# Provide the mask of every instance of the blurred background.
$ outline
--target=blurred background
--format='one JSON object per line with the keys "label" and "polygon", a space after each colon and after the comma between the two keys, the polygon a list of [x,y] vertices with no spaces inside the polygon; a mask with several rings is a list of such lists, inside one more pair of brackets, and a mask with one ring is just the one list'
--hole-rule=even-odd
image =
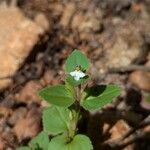
{"label": "blurred background", "polygon": [[150,0],[0,0],[0,93],[0,150],[13,150],[22,145],[26,145],[28,141],[38,134],[42,130],[41,121],[41,114],[43,107],[49,105],[37,96],[38,90],[49,85],[54,85],[63,82],[65,76],[64,69],[64,64],[67,57],[74,49],[78,49],[85,53],[91,62],[91,66],[89,72],[92,78],[91,84],[107,84],[114,83],[120,85],[122,89],[122,95],[113,103],[100,110],[93,112],[84,118],[79,126],[79,131],[86,133],[91,139],[94,145],[94,150],[150,150]]}

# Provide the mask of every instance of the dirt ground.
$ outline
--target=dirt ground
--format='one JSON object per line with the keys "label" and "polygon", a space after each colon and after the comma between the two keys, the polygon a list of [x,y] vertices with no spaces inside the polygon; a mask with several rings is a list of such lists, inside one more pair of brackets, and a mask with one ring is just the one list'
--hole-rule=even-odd
{"label": "dirt ground", "polygon": [[115,102],[98,111],[90,113],[83,118],[79,125],[79,131],[88,135],[91,139],[95,150],[150,150],[150,104],[147,100],[150,93],[150,0],[57,0],[0,0],[0,57],[1,61],[0,74],[0,150],[14,150],[20,146],[25,145],[42,130],[41,119],[41,114],[43,107],[49,105],[37,96],[38,90],[48,85],[54,85],[59,83],[63,83],[64,71],[64,65],[66,57],[75,49],[79,49],[86,54],[91,62],[91,66],[89,72],[92,78],[91,84],[105,84],[114,83],[120,85],[122,89],[122,93]]}

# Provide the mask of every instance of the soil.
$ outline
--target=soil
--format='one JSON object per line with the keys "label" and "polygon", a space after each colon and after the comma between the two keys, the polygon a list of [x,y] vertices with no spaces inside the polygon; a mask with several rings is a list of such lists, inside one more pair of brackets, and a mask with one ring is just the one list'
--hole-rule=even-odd
{"label": "soil", "polygon": [[[30,52],[23,60],[17,71],[10,77],[12,81],[5,89],[1,89],[0,94],[0,150],[14,150],[18,147],[24,145],[41,131],[42,127],[41,122],[41,113],[43,108],[48,105],[37,96],[38,90],[49,85],[54,85],[59,83],[63,83],[63,79],[65,75],[64,70],[64,64],[67,57],[74,49],[78,49],[85,53],[91,62],[91,66],[89,72],[92,78],[91,84],[108,84],[112,83],[120,85],[122,89],[122,94],[118,97],[116,101],[100,110],[88,114],[84,112],[84,117],[79,125],[79,131],[89,135],[94,146],[94,150],[144,150],[150,150],[150,104],[146,100],[150,92],[150,0],[125,0],[121,1],[117,0],[64,0],[23,0],[16,2],[12,0],[5,1],[3,0],[0,4],[6,3],[8,8],[15,7],[19,8],[21,13],[27,18],[43,26],[42,22],[35,17],[40,14],[46,17],[49,27],[45,33],[34,43]],[[9,20],[7,23],[12,24]],[[28,34],[33,34],[32,31]]]}

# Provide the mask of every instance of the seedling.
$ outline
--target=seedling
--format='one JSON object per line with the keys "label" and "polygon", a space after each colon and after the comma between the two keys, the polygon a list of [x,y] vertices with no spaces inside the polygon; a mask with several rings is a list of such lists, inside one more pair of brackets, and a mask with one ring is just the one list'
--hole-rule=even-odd
{"label": "seedling", "polygon": [[65,81],[63,85],[56,85],[47,87],[39,91],[39,95],[46,101],[51,105],[44,109],[42,118],[43,126],[43,131],[36,136],[29,144],[29,147],[22,147],[18,150],[93,150],[92,141],[91,143],[90,138],[85,135],[78,133],[78,122],[82,117],[81,112],[81,108],[82,108],[88,111],[92,111],[101,108],[112,101],[116,97],[120,94],[120,88],[116,85],[104,85],[106,86],[97,85],[91,86],[93,87],[84,88],[83,84],[86,84],[90,79],[89,75],[88,75],[87,71],[89,67],[89,61],[85,55],[78,50],[74,50],[71,54],[67,59],[65,65],[66,77]]}

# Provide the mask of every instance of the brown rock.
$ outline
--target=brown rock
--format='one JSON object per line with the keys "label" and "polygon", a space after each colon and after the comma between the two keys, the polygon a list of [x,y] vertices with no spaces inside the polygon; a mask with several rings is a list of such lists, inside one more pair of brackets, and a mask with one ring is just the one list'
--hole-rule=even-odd
{"label": "brown rock", "polygon": [[65,6],[64,12],[61,19],[60,23],[63,27],[67,27],[71,22],[73,16],[75,12],[76,8],[74,3],[67,3],[66,8]]}
{"label": "brown rock", "polygon": [[18,101],[26,103],[31,103],[33,102],[40,103],[41,101],[40,97],[38,95],[38,89],[39,91],[42,87],[41,84],[37,81],[29,81],[23,88],[20,92],[15,95],[15,97],[17,100]]}
{"label": "brown rock", "polygon": [[101,30],[102,28],[102,23],[100,19],[93,15],[88,15],[81,13],[76,13],[76,14],[73,19],[71,24],[73,29],[77,29],[81,32],[97,32]]}
{"label": "brown rock", "polygon": [[16,109],[11,116],[8,121],[9,123],[9,124],[13,125],[19,120],[25,117],[27,113],[27,109],[25,107],[21,107],[17,109]]}
{"label": "brown rock", "polygon": [[103,135],[106,134],[110,127],[111,126],[107,123],[104,123],[102,133],[103,131]]}
{"label": "brown rock", "polygon": [[[109,131],[110,135],[110,137],[106,142],[107,144],[107,142],[111,144],[113,143],[115,144],[119,144],[119,139],[123,137],[122,136],[130,130],[130,128],[128,124],[123,120],[121,119],[122,120],[118,120],[112,127]],[[133,150],[133,146],[135,145],[132,144],[127,145],[124,149],[123,147],[123,150]],[[108,124],[104,124],[104,128],[103,129],[105,134],[105,130],[107,130],[110,126]]]}
{"label": "brown rock", "polygon": [[[17,69],[18,69],[30,52],[35,44],[37,43],[39,39],[39,35],[42,35],[48,28],[48,23],[45,17],[40,15],[40,17],[36,19],[35,19],[38,23],[35,22],[25,17],[23,13],[22,13],[20,9],[14,6],[7,7],[6,5],[0,5],[0,58],[1,62],[0,69],[0,79],[1,77],[0,84],[0,89],[7,87],[11,82],[11,79],[7,77],[10,77],[14,75]],[[43,20],[42,21],[39,25],[39,20]]]}
{"label": "brown rock", "polygon": [[34,20],[37,25],[38,25],[45,30],[45,31],[49,29],[50,25],[48,21],[43,14],[38,14],[35,18]]}
{"label": "brown rock", "polygon": [[132,5],[132,10],[137,13],[141,12],[143,8],[143,4],[136,4],[138,3]]}
{"label": "brown rock", "polygon": [[110,129],[111,139],[109,140],[115,140],[120,138],[128,131],[129,131],[130,128],[128,124],[123,120],[118,120],[114,126]]}
{"label": "brown rock", "polygon": [[49,9],[53,11],[54,16],[62,16],[64,9],[64,7],[63,3],[61,3],[57,1],[56,3],[56,1],[54,2],[49,4]]}
{"label": "brown rock", "polygon": [[121,150],[133,150],[135,146],[133,145],[135,144],[130,144],[128,145],[124,148]]}
{"label": "brown rock", "polygon": [[12,133],[8,131],[5,132],[1,134],[0,135],[0,150],[5,150],[12,149],[10,150],[15,149],[15,147],[17,143],[16,144],[16,139],[13,133]]}
{"label": "brown rock", "polygon": [[4,118],[0,118],[0,134],[3,133],[6,126],[6,118],[2,117]]}
{"label": "brown rock", "polygon": [[148,126],[144,127],[143,132],[147,132],[150,133],[150,125],[146,125]]}
{"label": "brown rock", "polygon": [[[126,20],[122,20],[121,18],[117,17],[113,17],[112,19],[108,20],[107,21],[105,25],[106,30],[99,36],[99,42],[102,43],[103,47],[103,51],[104,49],[102,56],[104,57],[99,57],[98,64],[96,67],[101,71],[102,69],[105,74],[109,68],[120,68],[127,67],[141,58],[142,53],[143,55],[143,49],[142,51],[141,47],[143,44],[143,38],[141,34],[142,33],[148,33],[150,30],[147,21],[139,22],[130,22]],[[135,26],[138,26],[138,28],[135,28]]]}
{"label": "brown rock", "polygon": [[37,135],[37,134],[41,129],[41,115],[40,111],[34,108],[30,110],[29,111],[25,117],[26,118],[23,118],[17,121],[16,125],[14,126],[13,130],[19,140],[22,141],[22,140],[27,138],[31,138]]}
{"label": "brown rock", "polygon": [[6,146],[6,142],[1,136],[0,138],[0,150],[4,150]]}
{"label": "brown rock", "polygon": [[39,82],[40,82],[43,87],[50,85],[58,84],[59,82],[59,80],[57,79],[54,71],[49,71],[51,70],[47,71],[46,71],[43,76],[40,80]]}
{"label": "brown rock", "polygon": [[147,57],[147,59],[146,66],[150,66],[150,52]]}
{"label": "brown rock", "polygon": [[112,67],[124,67],[130,65],[140,54],[140,49],[137,47],[130,47],[129,49],[128,44],[128,43],[120,37],[120,38],[117,39],[112,49],[110,49],[112,50],[108,52],[107,57],[108,61],[110,61],[109,64],[110,62],[109,66]]}
{"label": "brown rock", "polygon": [[129,81],[139,88],[143,90],[150,91],[150,72],[142,71],[134,71],[134,72],[130,74],[129,79]]}
{"label": "brown rock", "polygon": [[2,116],[6,118],[12,114],[12,110],[9,108],[5,108],[7,107],[0,106],[0,116]]}
{"label": "brown rock", "polygon": [[49,2],[48,0],[31,0],[29,1],[27,0],[22,1],[24,2],[23,6],[25,10],[25,12],[29,13],[26,11],[31,11],[46,12],[48,10],[48,6]]}

